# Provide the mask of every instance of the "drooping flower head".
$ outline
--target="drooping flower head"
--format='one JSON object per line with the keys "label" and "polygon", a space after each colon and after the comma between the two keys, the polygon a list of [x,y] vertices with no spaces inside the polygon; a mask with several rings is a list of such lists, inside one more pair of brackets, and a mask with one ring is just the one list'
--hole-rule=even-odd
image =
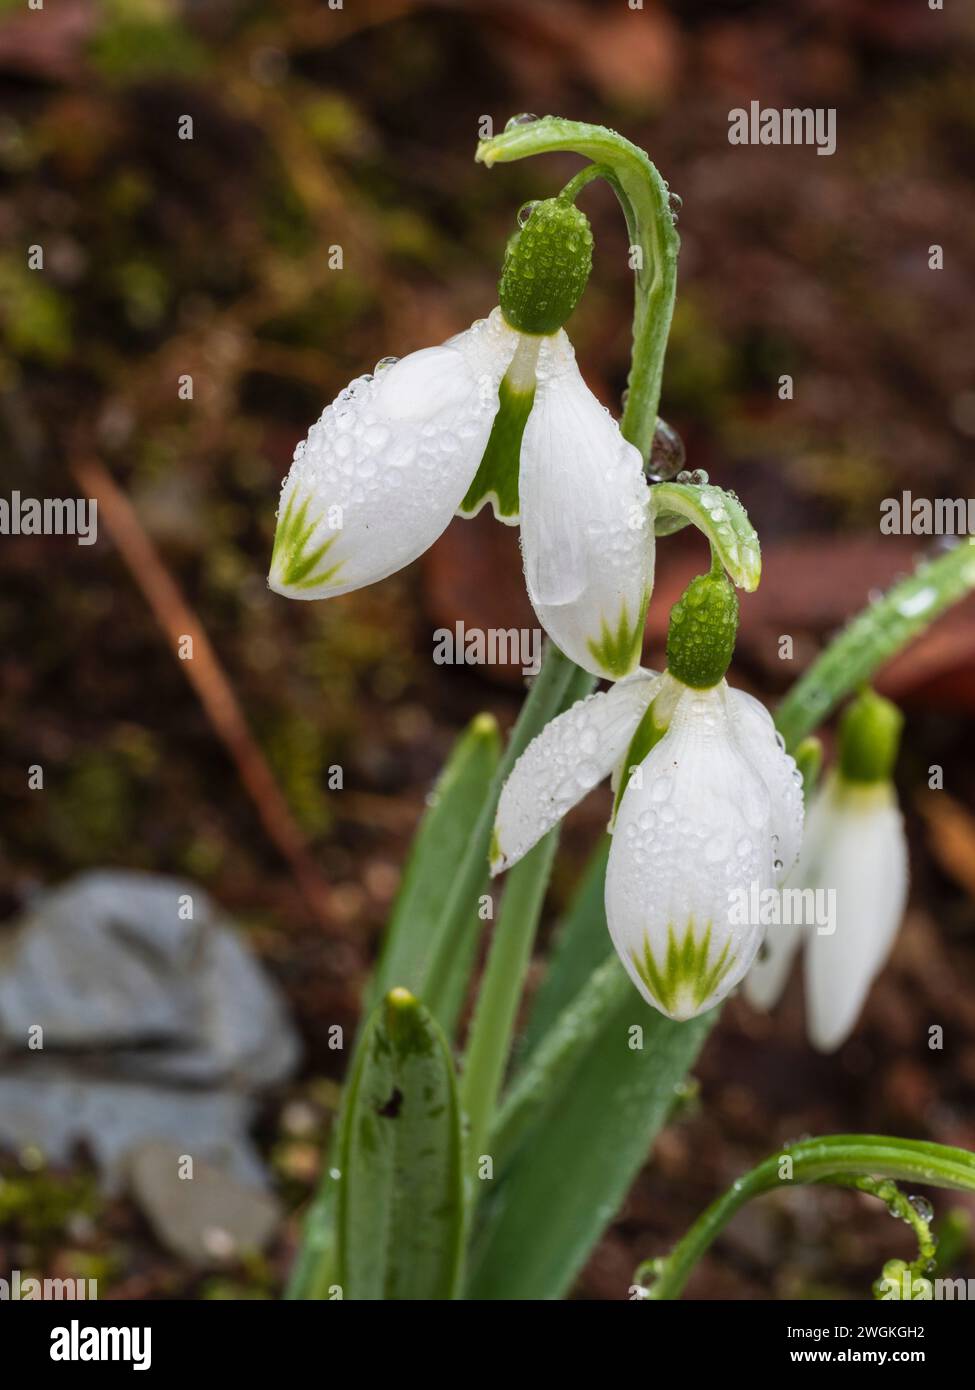
{"label": "drooping flower head", "polygon": [[585,385],[563,326],[584,290],[591,265],[592,237],[586,217],[563,196],[534,204],[508,247],[499,288],[500,305],[490,315],[438,347],[423,349],[353,381],[325,411],[296,451],[282,494],[269,579],[271,588],[289,598],[310,599],[337,596],[385,577],[419,557],[456,515],[473,516],[488,502],[504,523],[520,523],[526,585],[540,622],[564,653],[595,674],[617,679],[633,671],[639,662],[645,615],[653,580],[654,541],[640,451],[623,439],[616,422]]}
{"label": "drooping flower head", "polygon": [[801,779],[764,706],[746,693],[729,687],[724,677],[734,647],[738,600],[723,573],[695,579],[673,612],[668,643],[668,669],[661,676],[644,671],[581,703],[548,725],[517,762],[500,798],[492,856],[494,873],[516,861],[594,785],[614,770],[618,791],[604,902],[610,934],[624,967],[645,999],[673,1019],[688,1019],[712,1007],[740,981],[756,956],[765,929],[740,907],[743,901],[780,883],[799,855],[803,818]]}
{"label": "drooping flower head", "polygon": [[847,708],[840,726],[838,763],[812,801],[800,861],[785,888],[821,894],[832,909],[821,921],[783,921],[770,926],[764,950],[746,981],[746,995],[757,1008],[770,1008],[783,992],[796,951],[804,945],[807,1025],[812,1042],[820,1051],[831,1052],[841,1045],[853,1029],[869,989],[887,959],[903,916],[908,884],[908,857],[905,833],[892,778],[903,718],[893,704],[867,689]]}

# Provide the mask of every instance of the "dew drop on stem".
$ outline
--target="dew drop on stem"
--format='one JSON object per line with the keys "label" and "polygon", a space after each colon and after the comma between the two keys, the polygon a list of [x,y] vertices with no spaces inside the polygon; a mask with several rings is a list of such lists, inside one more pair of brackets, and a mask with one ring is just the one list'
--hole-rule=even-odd
{"label": "dew drop on stem", "polygon": [[667,481],[672,479],[682,470],[686,457],[685,447],[679,433],[664,420],[658,418],[651,448],[648,470],[648,475],[651,481]]}

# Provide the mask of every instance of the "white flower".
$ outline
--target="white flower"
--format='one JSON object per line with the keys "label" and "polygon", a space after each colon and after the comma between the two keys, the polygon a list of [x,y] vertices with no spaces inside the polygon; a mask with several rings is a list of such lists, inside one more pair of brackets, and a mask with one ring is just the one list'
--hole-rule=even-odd
{"label": "white flower", "polygon": [[[759,947],[763,928],[740,909],[754,889],[760,893],[779,884],[799,855],[803,816],[801,786],[794,760],[786,754],[768,712],[753,698],[721,681],[706,690],[688,687],[669,674],[643,672],[581,702],[549,724],[522,754],[501,794],[492,849],[492,871],[497,872],[523,856],[588,790],[613,770],[629,778],[616,814],[606,879],[605,902],[610,935],[625,968],[645,999],[673,1019],[688,1019],[712,1007],[744,976]],[[649,749],[632,770],[632,747]]]}
{"label": "white flower", "polygon": [[807,1024],[812,1043],[823,1052],[835,1051],[851,1033],[870,987],[886,961],[903,916],[908,884],[908,855],[903,823],[892,784],[886,779],[870,782],[853,782],[834,769],[812,802],[800,862],[785,887],[829,893],[834,910],[828,921],[770,927],[763,952],[746,980],[745,994],[758,1008],[769,1009],[782,994],[795,952],[804,943]]}
{"label": "white flower", "polygon": [[520,521],[527,587],[541,624],[566,655],[595,674],[615,678],[631,672],[638,662],[653,573],[654,540],[641,457],[583,382],[565,331],[540,336],[515,331],[497,310],[439,347],[422,350],[353,382],[325,411],[298,448],[283,488],[269,578],[270,588],[290,598],[311,599],[340,595],[383,578],[413,561],[435,541],[458,511],[471,516],[489,499],[502,521]]}

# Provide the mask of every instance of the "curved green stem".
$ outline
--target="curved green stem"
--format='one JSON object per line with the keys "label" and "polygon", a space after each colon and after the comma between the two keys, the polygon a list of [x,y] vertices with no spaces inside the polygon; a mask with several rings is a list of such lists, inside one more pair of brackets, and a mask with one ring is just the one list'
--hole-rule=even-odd
{"label": "curved green stem", "polygon": [[747,592],[757,589],[761,576],[761,550],[757,534],[744,508],[736,496],[713,484],[691,484],[662,481],[651,489],[651,505],[656,535],[667,534],[676,529],[675,521],[690,522],[706,536],[710,543],[712,559],[716,556],[733,583]]}
{"label": "curved green stem", "polygon": [[856,616],[789,691],[776,713],[776,724],[790,750],[821,724],[839,702],[871,678],[879,668],[945,610],[975,588],[975,538],[965,538],[945,554],[919,565],[913,574],[895,584],[885,595]]}
{"label": "curved green stem", "polygon": [[519,125],[479,144],[476,157],[488,166],[534,155],[560,151],[576,153],[606,168],[605,178],[611,183],[624,211],[632,253],[636,252],[632,360],[621,426],[623,435],[640,450],[645,462],[649,459],[656,426],[664,359],[674,304],[679,237],[675,229],[668,188],[645,152],[619,134],[604,127],[549,116],[528,124]]}
{"label": "curved green stem", "polygon": [[[754,1197],[787,1184],[837,1182],[847,1178],[903,1180],[952,1189],[975,1191],[975,1155],[961,1149],[926,1142],[867,1135],[835,1135],[795,1143],[768,1157],[707,1208],[665,1259],[649,1263],[656,1278],[646,1296],[654,1301],[678,1298],[695,1264],[735,1213]],[[861,1190],[872,1190],[870,1183]]]}

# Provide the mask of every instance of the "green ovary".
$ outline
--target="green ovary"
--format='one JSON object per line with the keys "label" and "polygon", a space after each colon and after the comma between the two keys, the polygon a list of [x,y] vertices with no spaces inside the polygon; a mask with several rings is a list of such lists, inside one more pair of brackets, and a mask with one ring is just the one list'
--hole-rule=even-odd
{"label": "green ovary", "polygon": [[642,599],[636,621],[631,626],[627,605],[623,602],[615,631],[602,619],[599,641],[589,639],[587,646],[590,653],[602,670],[615,679],[619,679],[631,672],[638,663],[642,649],[646,614],[651,591],[647,589]]}
{"label": "green ovary", "polygon": [[717,989],[735,962],[735,956],[730,953],[730,942],[726,942],[716,960],[710,964],[711,928],[710,922],[699,942],[695,937],[693,919],[688,924],[682,941],[678,942],[673,926],[668,927],[666,958],[661,967],[651,951],[648,934],[644,933],[643,952],[631,951],[631,958],[641,980],[663,1011],[675,1018],[691,1017]]}
{"label": "green ovary", "polygon": [[318,516],[308,522],[307,515],[311,498],[307,498],[295,509],[296,494],[292,493],[278,522],[271,559],[271,571],[276,572],[279,584],[296,589],[308,589],[320,586],[332,579],[341,567],[342,561],[324,569],[318,568],[337,538],[334,534],[321,545],[309,550],[309,542],[318,525]]}

